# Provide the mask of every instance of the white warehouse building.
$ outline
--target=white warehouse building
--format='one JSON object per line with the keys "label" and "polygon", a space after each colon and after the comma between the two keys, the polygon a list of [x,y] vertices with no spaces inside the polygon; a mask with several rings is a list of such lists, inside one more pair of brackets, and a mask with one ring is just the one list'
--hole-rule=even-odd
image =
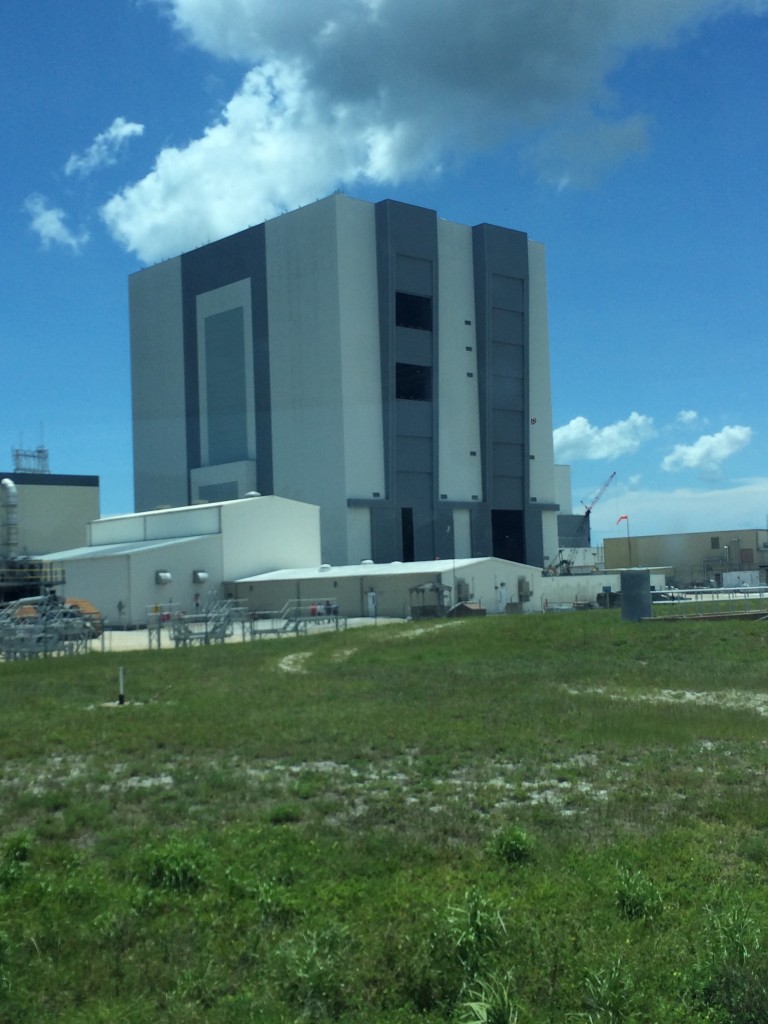
{"label": "white warehouse building", "polygon": [[272,570],[320,564],[320,538],[319,509],[315,506],[273,496],[252,496],[244,499],[100,519],[89,524],[89,543],[85,547],[47,554],[44,560],[64,570],[65,584],[57,588],[62,596],[86,598],[113,624],[130,627],[146,624],[148,612],[158,606],[173,605],[184,611],[193,611],[222,596],[222,582]]}

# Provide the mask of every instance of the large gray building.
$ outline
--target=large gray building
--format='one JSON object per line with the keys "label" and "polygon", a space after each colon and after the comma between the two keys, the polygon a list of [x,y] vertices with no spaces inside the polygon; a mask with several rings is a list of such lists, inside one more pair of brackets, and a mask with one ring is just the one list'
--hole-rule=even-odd
{"label": "large gray building", "polygon": [[433,211],[392,201],[372,204],[338,194],[134,274],[130,281],[135,493],[136,510],[234,498],[256,491],[320,505],[323,560],[337,564],[491,555],[539,566],[556,556],[558,547],[553,457],[544,250],[521,232],[486,224],[470,227],[442,220]]}

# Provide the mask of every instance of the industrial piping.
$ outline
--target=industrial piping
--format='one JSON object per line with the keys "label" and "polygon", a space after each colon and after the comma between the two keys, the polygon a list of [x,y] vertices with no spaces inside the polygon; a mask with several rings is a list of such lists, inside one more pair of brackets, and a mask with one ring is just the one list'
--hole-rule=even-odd
{"label": "industrial piping", "polygon": [[17,510],[18,502],[16,486],[10,478],[3,478],[0,482],[0,488],[2,489],[4,512],[2,531],[0,535],[0,558],[9,562],[15,556],[18,543],[18,515]]}

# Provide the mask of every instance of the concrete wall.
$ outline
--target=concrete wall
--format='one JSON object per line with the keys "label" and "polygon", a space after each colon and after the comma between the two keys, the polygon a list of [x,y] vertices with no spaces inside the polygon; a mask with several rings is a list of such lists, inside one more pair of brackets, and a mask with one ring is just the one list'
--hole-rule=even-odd
{"label": "concrete wall", "polygon": [[177,257],[131,276],[129,282],[131,348],[135,508],[143,509],[165,505],[184,506],[188,501],[185,372],[181,279],[181,258]]}
{"label": "concrete wall", "polygon": [[440,277],[439,302],[440,335],[438,377],[439,413],[438,451],[439,467],[438,493],[450,501],[468,502],[483,494],[482,459],[469,453],[481,451],[480,416],[478,389],[477,341],[475,327],[475,308],[472,229],[466,226],[440,220],[438,224],[438,246]]}
{"label": "concrete wall", "polygon": [[[610,587],[612,593],[619,593],[621,589],[621,573],[588,573],[569,576],[549,577],[542,577],[537,586],[538,600],[538,607],[530,610],[545,611],[561,605],[596,605],[604,587]],[[663,589],[666,585],[664,572],[651,573],[651,586],[655,589]]]}
{"label": "concrete wall", "polygon": [[[222,574],[221,544],[218,535],[158,544],[149,548],[123,553],[94,552],[56,558],[56,564],[65,568],[66,584],[58,590],[61,596],[85,598],[101,611],[110,623],[128,626],[146,624],[147,608],[159,604],[175,603],[185,610],[194,610],[194,594],[200,594],[202,602],[218,592]],[[209,581],[204,584],[194,582],[192,574],[196,570],[208,571]],[[171,574],[171,582],[164,584],[157,583],[156,575],[158,571]],[[117,608],[120,602],[124,606],[121,614]]]}
{"label": "concrete wall", "polygon": [[298,498],[322,506],[323,541],[329,558],[346,551],[346,509],[345,450],[341,353],[339,344],[340,326],[340,299],[337,256],[336,205],[332,198],[266,223],[270,369],[271,377],[274,493],[289,498]]}
{"label": "concrete wall", "polygon": [[[99,516],[99,477],[50,474],[1,472],[0,479],[10,479],[16,486],[17,545],[15,554],[19,556],[39,556],[51,551],[82,546],[87,542],[87,524]],[[4,489],[0,497],[0,525],[5,523],[7,494]]]}
{"label": "concrete wall", "polygon": [[320,511],[318,507],[273,496],[265,496],[221,504],[222,542],[222,579],[231,579],[276,569],[322,564],[320,529]]}
{"label": "concrete wall", "polygon": [[120,543],[129,543],[150,540],[183,538],[219,533],[221,529],[220,504],[194,506],[105,518],[90,524],[89,543],[93,546]]}

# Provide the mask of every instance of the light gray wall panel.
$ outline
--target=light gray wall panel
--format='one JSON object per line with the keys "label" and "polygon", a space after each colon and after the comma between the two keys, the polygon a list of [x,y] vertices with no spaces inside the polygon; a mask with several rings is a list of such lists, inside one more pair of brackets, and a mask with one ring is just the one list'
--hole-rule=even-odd
{"label": "light gray wall panel", "polygon": [[184,368],[184,342],[181,293],[181,259],[176,258],[132,275],[129,280],[135,508],[140,511],[163,505],[185,505],[188,499],[187,462],[187,415]]}

